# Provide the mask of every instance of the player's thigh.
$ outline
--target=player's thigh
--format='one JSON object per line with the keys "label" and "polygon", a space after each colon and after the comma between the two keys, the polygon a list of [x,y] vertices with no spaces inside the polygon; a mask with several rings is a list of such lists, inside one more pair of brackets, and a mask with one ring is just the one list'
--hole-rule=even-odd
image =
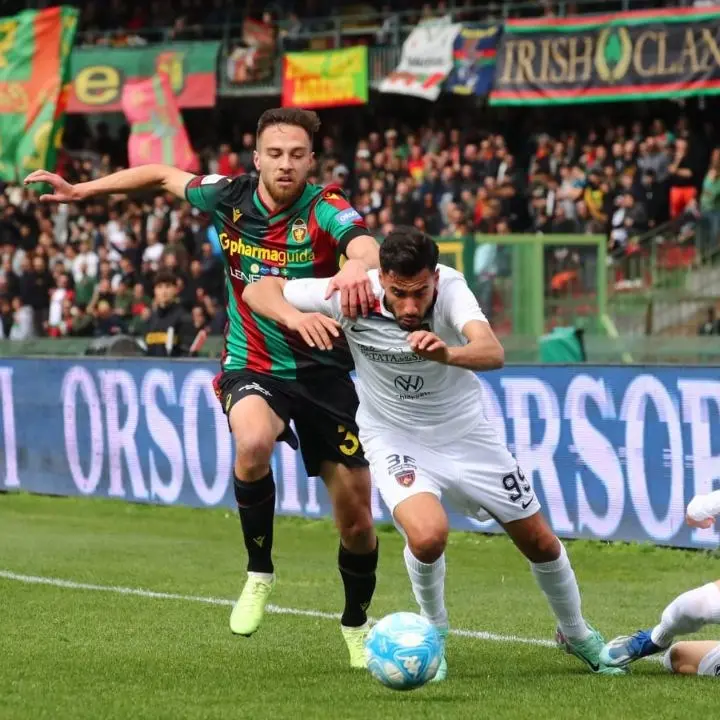
{"label": "player's thigh", "polygon": [[674,672],[680,674],[720,677],[720,641],[683,641],[672,645],[665,658],[665,665]]}
{"label": "player's thigh", "polygon": [[457,457],[460,468],[459,484],[453,485],[451,501],[455,504],[464,504],[469,516],[484,510],[502,524],[529,518],[540,510],[540,506],[529,479],[525,477],[511,453],[496,438],[494,432],[480,428],[447,448],[452,458]]}
{"label": "player's thigh", "polygon": [[291,413],[300,443],[300,448],[308,476],[322,475],[329,488],[335,481],[334,466],[341,466],[355,472],[361,478],[368,465],[359,437],[359,433],[355,419],[358,403],[354,385],[349,376],[340,375],[331,377],[323,382],[293,383]]}
{"label": "player's thigh", "polygon": [[[384,502],[395,521],[399,524],[396,509],[407,501],[420,495],[431,495],[441,509],[440,501],[442,497],[442,483],[438,477],[440,471],[438,458],[432,451],[416,444],[412,438],[399,433],[361,431],[361,437],[370,466],[372,478]],[[406,517],[408,513],[403,513],[403,518],[407,522],[400,525],[404,533],[415,528]]]}
{"label": "player's thigh", "polygon": [[226,415],[235,442],[237,462],[246,462],[254,458],[262,462],[269,462],[275,441],[284,435],[289,421],[289,404],[280,383],[272,378],[243,371],[222,373],[215,381],[214,385],[216,393]]}

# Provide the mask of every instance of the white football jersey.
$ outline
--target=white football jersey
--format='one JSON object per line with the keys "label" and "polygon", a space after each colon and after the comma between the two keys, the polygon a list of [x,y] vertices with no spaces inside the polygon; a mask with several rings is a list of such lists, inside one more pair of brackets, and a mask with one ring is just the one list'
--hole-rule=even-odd
{"label": "white football jersey", "polygon": [[[482,403],[480,384],[473,371],[449,366],[422,358],[411,350],[408,343],[409,332],[399,326],[391,312],[386,308],[377,269],[369,273],[378,302],[370,315],[353,320],[342,315],[339,292],[325,300],[329,279],[298,279],[287,282],[284,291],[285,299],[300,311],[319,312],[335,319],[342,324],[356,367],[360,405],[356,419],[361,429],[373,431],[385,428],[408,432],[424,444],[437,446],[456,439],[471,431],[481,422],[487,422]],[[467,344],[461,330],[470,320],[487,321],[463,276],[452,268],[440,265],[436,301],[422,327],[438,335],[449,347]]]}

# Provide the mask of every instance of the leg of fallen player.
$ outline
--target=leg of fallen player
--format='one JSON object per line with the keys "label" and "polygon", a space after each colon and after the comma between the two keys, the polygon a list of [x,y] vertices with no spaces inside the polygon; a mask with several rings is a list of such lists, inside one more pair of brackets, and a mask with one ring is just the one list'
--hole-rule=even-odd
{"label": "leg of fallen player", "polygon": [[[405,537],[404,559],[414,595],[421,611],[421,615],[429,620],[445,639],[448,632],[448,616],[445,604],[445,582],[446,566],[444,553],[447,543],[449,529],[448,518],[440,501],[433,493],[421,492],[405,499],[394,508],[394,521]],[[433,681],[437,682],[447,678],[447,662],[444,653],[441,664]]]}
{"label": "leg of fallen player", "polygon": [[538,512],[527,518],[504,523],[503,527],[518,548],[530,562],[533,575],[545,596],[558,622],[557,639],[559,645],[585,663],[593,673],[613,675],[623,673],[621,669],[606,666],[600,660],[600,653],[604,645],[602,635],[586,622],[582,614],[580,592],[574,572],[564,546],[551,529],[541,513]]}
{"label": "leg of fallen player", "polygon": [[378,557],[378,543],[373,524],[370,493],[371,482],[368,467],[349,467],[326,461],[321,465],[321,474],[327,487],[333,509],[333,513],[341,538],[338,556],[338,566],[343,581],[345,596],[345,605],[341,620],[341,629],[349,651],[351,667],[366,668],[366,661],[364,643],[368,631],[367,614],[375,589]]}
{"label": "leg of fallen player", "polygon": [[664,663],[668,670],[677,674],[690,675],[697,675],[715,677],[720,677],[720,641],[686,641],[673,644],[664,658]]}
{"label": "leg of fallen player", "polygon": [[675,637],[696,632],[708,624],[720,624],[720,580],[686,592],[674,599],[664,610],[659,623],[650,630],[640,630],[632,635],[615,638],[606,645],[602,653],[603,660],[611,666],[624,667],[639,659],[656,654],[668,649],[672,644]]}

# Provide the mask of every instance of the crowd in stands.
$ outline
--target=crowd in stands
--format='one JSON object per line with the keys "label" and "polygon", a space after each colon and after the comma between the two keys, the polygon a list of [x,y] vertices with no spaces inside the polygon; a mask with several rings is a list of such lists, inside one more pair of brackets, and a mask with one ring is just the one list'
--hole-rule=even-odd
{"label": "crowd in stands", "polygon": [[[84,44],[110,44],[116,46],[133,46],[155,41],[207,39],[224,37],[224,26],[228,24],[238,30],[246,19],[264,22],[274,32],[279,49],[304,49],[311,35],[328,31],[335,26],[335,19],[344,18],[343,27],[354,30],[350,34],[362,42],[382,44],[389,39],[398,39],[397,31],[411,27],[423,20],[451,15],[455,22],[494,22],[509,17],[551,16],[650,8],[661,6],[698,5],[707,0],[629,0],[577,0],[540,0],[536,2],[496,0],[442,0],[432,3],[421,0],[337,0],[330,6],[318,0],[271,0],[265,3],[252,2],[236,3],[229,0],[153,0],[149,3],[127,3],[122,0],[76,0],[72,4],[80,8],[80,42]],[[8,0],[6,15],[28,6],[39,7],[51,4],[45,0]],[[357,32],[366,28],[368,33]],[[406,33],[399,34],[401,40]]]}
{"label": "crowd in stands", "polygon": [[[348,150],[330,126],[318,141],[317,163],[312,182],[341,184],[371,230],[380,240],[397,224],[412,224],[440,238],[463,238],[471,234],[543,233],[606,234],[611,248],[619,256],[633,251],[635,238],[675,217],[704,210],[720,227],[720,154],[690,132],[683,118],[671,129],[658,120],[650,125],[610,126],[587,133],[539,134],[532,140],[532,151],[518,162],[502,134],[484,131],[465,132],[453,127],[392,128],[367,134]],[[36,336],[95,336],[119,333],[140,333],[151,308],[153,274],[164,268],[176,272],[181,302],[191,311],[197,327],[219,335],[225,325],[222,258],[207,216],[167,195],[121,198],[57,207],[39,204],[33,190],[8,184],[0,195],[0,331],[3,338],[21,339]],[[112,139],[102,131],[95,141],[95,150],[63,154],[59,170],[71,181],[83,181],[112,172]],[[203,154],[205,170],[236,176],[252,170],[253,133],[245,132],[237,146],[226,144]],[[474,271],[480,295],[495,275],[512,272],[502,246],[487,242],[478,245]],[[560,247],[551,258],[560,267],[582,263],[576,253]],[[483,295],[480,300],[490,310],[491,300]]]}

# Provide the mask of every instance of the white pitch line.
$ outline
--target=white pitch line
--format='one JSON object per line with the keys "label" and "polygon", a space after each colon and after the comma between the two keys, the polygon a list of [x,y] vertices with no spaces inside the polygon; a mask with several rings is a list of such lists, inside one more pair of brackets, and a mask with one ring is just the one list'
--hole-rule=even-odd
{"label": "white pitch line", "polygon": [[[5,570],[0,570],[0,578],[21,583],[45,585],[72,590],[95,591],[163,600],[175,600],[225,606],[234,606],[234,600],[212,597],[187,595],[153,591],[141,588],[133,588],[120,586],[91,584],[56,578],[20,574]],[[491,633],[490,632],[461,629],[451,629],[449,633],[458,636],[493,642],[518,643],[546,647],[555,647],[555,643],[549,640]],[[290,608],[273,605],[268,605],[266,610],[270,613],[335,620],[340,620],[340,614],[332,613],[309,609]],[[368,618],[372,624],[378,621],[373,618]]]}

